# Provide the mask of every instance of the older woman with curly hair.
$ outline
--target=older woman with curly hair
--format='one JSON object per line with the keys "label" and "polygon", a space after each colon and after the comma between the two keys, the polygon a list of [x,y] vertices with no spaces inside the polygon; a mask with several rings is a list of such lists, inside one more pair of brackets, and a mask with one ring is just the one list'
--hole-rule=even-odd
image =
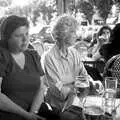
{"label": "older woman with curly hair", "polygon": [[71,99],[68,98],[71,98],[72,99],[74,95],[74,91],[73,89],[76,76],[80,75],[83,76],[87,76],[89,81],[91,81],[94,85],[97,83],[101,83],[99,82],[93,81],[93,80],[88,74],[82,62],[81,63],[81,58],[79,54],[76,49],[72,47],[74,45],[77,38],[76,32],[78,24],[75,18],[69,15],[65,15],[67,14],[60,16],[53,27],[53,31],[52,32],[53,36],[56,41],[56,44],[48,51],[44,54],[43,55],[41,59],[42,61],[42,63],[45,73],[49,88],[47,93],[46,100],[50,105],[60,110],[60,111],[63,110],[66,104],[65,103]]}

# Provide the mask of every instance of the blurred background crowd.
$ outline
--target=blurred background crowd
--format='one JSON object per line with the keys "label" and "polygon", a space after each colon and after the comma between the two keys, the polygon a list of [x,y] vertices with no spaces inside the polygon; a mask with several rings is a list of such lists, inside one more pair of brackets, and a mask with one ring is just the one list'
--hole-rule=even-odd
{"label": "blurred background crowd", "polygon": [[37,50],[40,56],[42,55],[44,51],[48,50],[55,42],[55,41],[51,33],[51,30],[55,20],[58,16],[63,14],[66,13],[73,15],[77,20],[79,24],[78,30],[77,32],[78,38],[76,41],[75,47],[83,56],[83,61],[100,61],[106,62],[110,56],[106,56],[106,50],[102,49],[101,48],[102,45],[107,43],[111,43],[112,40],[114,35],[112,35],[113,30],[120,20],[120,1],[118,0],[19,0],[0,0],[0,23],[2,23],[7,16],[14,14],[27,17],[30,22],[30,41],[33,48]]}

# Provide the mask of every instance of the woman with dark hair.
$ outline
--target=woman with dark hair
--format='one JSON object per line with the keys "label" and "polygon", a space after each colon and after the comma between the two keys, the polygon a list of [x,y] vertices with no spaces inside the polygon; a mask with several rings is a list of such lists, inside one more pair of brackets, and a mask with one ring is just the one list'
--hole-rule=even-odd
{"label": "woman with dark hair", "polygon": [[44,74],[43,70],[42,70],[40,62],[40,58],[36,51],[27,49],[29,44],[29,33],[28,35],[29,28],[29,24],[28,20],[24,17],[21,17],[13,15],[12,16],[8,16],[3,22],[1,26],[1,30],[0,51],[0,120],[35,120],[42,119],[43,118],[35,114],[38,110],[40,106],[43,101],[43,90],[44,92],[43,85],[42,78],[41,78]]}
{"label": "woman with dark hair", "polygon": [[110,43],[103,45],[100,50],[100,53],[105,60],[106,61],[111,58],[111,57],[120,53],[119,38],[120,40],[120,23],[119,23],[117,24],[116,24],[112,31],[112,34],[110,38]]}
{"label": "woman with dark hair", "polygon": [[112,29],[108,26],[106,25],[102,27],[101,28],[98,33],[98,37],[102,36],[106,36],[105,37],[103,37],[107,39],[104,39],[106,43],[107,42],[111,42],[110,41],[109,39],[112,34]]}
{"label": "woman with dark hair", "polygon": [[94,35],[94,39],[92,44],[91,45],[89,50],[89,54],[91,54],[93,60],[96,60],[94,61],[101,59],[102,56],[101,55],[99,51],[102,45],[107,44],[110,42],[110,37],[112,34],[112,29],[108,26],[104,25],[106,26],[101,27],[97,34]]}

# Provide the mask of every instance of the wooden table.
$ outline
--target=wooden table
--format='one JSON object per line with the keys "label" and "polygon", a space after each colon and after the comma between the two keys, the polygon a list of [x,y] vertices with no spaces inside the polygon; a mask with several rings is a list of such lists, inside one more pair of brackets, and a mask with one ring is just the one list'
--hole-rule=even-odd
{"label": "wooden table", "polygon": [[[88,96],[86,99],[85,105],[86,107],[90,106],[94,106],[94,105],[99,107],[103,109],[103,107],[102,102],[103,98],[98,96]],[[73,101],[72,105],[78,106],[81,107],[80,104],[79,98],[76,96]],[[115,108],[119,103],[120,105],[120,99],[115,99]],[[116,112],[118,113],[116,114],[120,114],[120,106],[118,107]]]}

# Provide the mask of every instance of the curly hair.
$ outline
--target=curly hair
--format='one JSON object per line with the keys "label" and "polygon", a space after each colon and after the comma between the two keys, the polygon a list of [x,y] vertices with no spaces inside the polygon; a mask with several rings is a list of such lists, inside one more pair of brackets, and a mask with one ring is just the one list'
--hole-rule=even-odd
{"label": "curly hair", "polygon": [[52,34],[55,39],[56,40],[60,43],[65,40],[66,40],[66,34],[71,31],[75,31],[78,25],[78,23],[76,19],[72,16],[65,14],[59,17],[58,18],[54,25],[52,30]]}

